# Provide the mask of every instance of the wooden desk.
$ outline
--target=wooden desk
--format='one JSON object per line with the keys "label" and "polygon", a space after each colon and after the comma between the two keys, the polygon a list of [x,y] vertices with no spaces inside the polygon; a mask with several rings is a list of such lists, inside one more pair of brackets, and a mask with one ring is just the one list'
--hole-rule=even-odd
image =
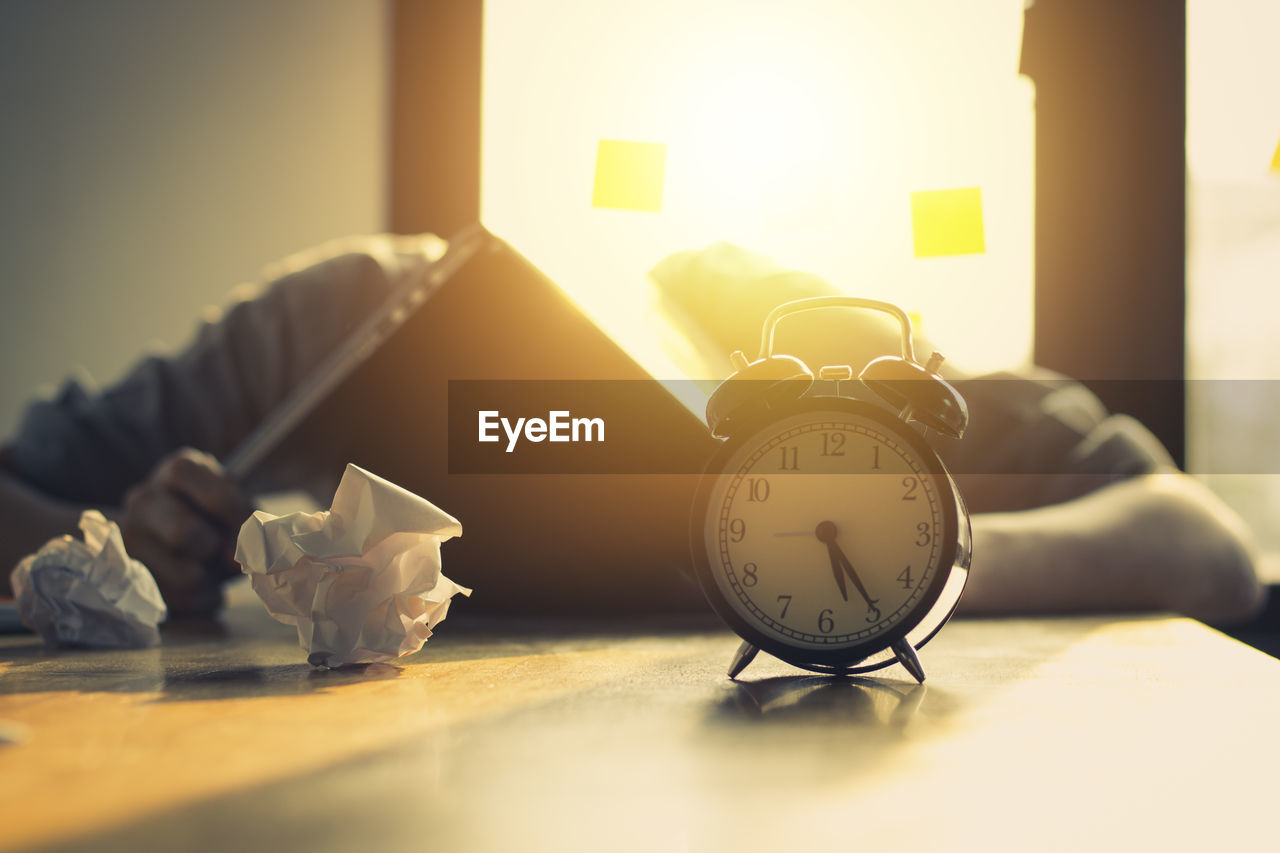
{"label": "wooden desk", "polygon": [[240,588],[223,636],[173,636],[159,649],[128,652],[47,652],[26,637],[0,638],[0,720],[22,723],[26,738],[0,749],[0,849],[379,850],[1013,850],[1260,849],[1279,843],[1270,812],[1280,795],[1269,782],[1280,765],[1280,662],[1185,619],[1169,618],[955,622],[921,654],[931,679],[921,688],[893,669],[881,680],[844,681],[803,676],[774,661],[757,661],[738,686],[723,677],[735,640],[710,624],[598,626],[593,630],[449,620],[421,653],[394,665],[313,674],[287,628],[270,621]]}

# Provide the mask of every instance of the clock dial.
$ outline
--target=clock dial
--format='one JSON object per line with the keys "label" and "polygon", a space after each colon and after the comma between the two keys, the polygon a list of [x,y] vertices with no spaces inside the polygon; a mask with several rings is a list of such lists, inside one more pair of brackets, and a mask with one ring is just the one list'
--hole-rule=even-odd
{"label": "clock dial", "polygon": [[857,405],[800,412],[778,420],[735,443],[707,496],[704,542],[711,578],[738,625],[759,637],[770,650],[777,647],[818,658],[857,657],[859,648],[877,649],[902,636],[924,616],[947,579],[956,544],[955,500],[945,475],[917,435],[902,423]]}

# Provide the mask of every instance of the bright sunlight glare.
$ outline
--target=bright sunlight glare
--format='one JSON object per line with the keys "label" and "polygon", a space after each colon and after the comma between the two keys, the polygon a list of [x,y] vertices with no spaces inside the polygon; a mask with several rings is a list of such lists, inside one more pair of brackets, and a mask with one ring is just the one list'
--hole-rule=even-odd
{"label": "bright sunlight glare", "polygon": [[[974,370],[1016,366],[1030,358],[1032,326],[1033,113],[1030,84],[1017,75],[1023,0],[911,0],[890,4],[860,0],[795,0],[786,4],[745,0],[657,0],[639,5],[611,0],[490,0],[486,4],[483,94],[482,217],[489,227],[529,257],[628,348],[644,345],[645,273],[669,253],[727,240],[793,268],[818,273],[849,293],[892,301],[920,317],[922,328],[956,364]],[[593,206],[598,156],[603,140],[666,146],[660,210]],[[982,243],[963,242],[963,252],[916,257],[911,193],[980,190]]]}

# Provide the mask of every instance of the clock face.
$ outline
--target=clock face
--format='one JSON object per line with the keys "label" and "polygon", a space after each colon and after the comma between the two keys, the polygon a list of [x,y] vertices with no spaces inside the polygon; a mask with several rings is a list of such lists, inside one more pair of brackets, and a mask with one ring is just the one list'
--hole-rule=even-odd
{"label": "clock face", "polygon": [[919,435],[893,416],[865,404],[846,401],[836,405],[816,399],[818,405],[774,421],[727,445],[705,495],[703,584],[715,584],[710,596],[723,617],[752,643],[787,659],[817,661],[855,660],[889,645],[919,623],[945,585],[956,552],[957,532],[956,500],[947,475]]}

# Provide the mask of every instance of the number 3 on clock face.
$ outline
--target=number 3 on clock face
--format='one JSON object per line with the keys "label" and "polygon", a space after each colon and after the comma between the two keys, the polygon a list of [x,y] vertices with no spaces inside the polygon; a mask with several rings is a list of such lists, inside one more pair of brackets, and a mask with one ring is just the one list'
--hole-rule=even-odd
{"label": "number 3 on clock face", "polygon": [[724,619],[752,644],[792,663],[854,663],[905,636],[924,619],[946,584],[957,555],[959,503],[949,476],[917,433],[880,409],[846,399],[835,404],[818,399],[811,405],[728,442],[717,457],[700,493],[703,524],[699,570],[713,605]]}

